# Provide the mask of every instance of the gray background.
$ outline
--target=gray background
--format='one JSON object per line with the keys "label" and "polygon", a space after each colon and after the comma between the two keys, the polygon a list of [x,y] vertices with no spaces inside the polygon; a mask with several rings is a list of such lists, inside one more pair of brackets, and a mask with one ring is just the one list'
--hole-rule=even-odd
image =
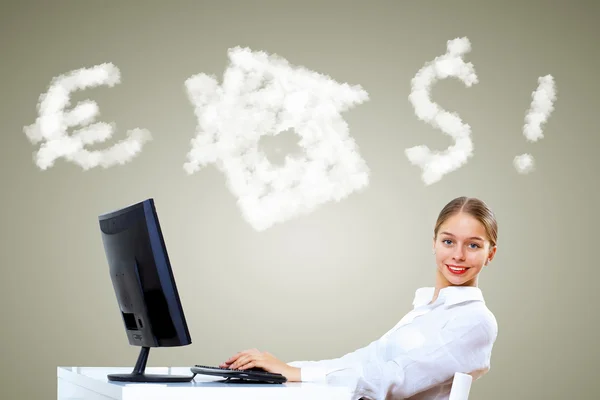
{"label": "gray background", "polygon": [[[238,350],[253,347],[269,351],[285,361],[336,357],[364,345],[388,330],[409,310],[415,288],[434,284],[434,264],[430,249],[432,230],[438,212],[447,201],[459,195],[478,196],[490,204],[499,219],[499,248],[496,259],[481,275],[480,286],[500,325],[490,373],[472,386],[472,399],[598,399],[597,378],[599,312],[593,311],[597,303],[598,144],[600,3],[591,1],[285,2],[3,1],[0,11],[1,246],[1,398],[55,399],[56,366],[131,366],[139,351],[127,344],[109,276],[97,223],[99,214],[151,197],[155,199],[193,340],[192,346],[151,351],[148,366],[217,364]],[[220,171],[211,166],[189,177],[182,169],[197,122],[183,85],[186,78],[201,72],[223,77],[228,47],[243,46],[280,55],[290,62],[367,89],[371,100],[344,114],[371,174],[369,188],[342,201],[325,204],[310,214],[259,233],[244,221]],[[150,130],[154,138],[130,164],[86,171],[62,158],[44,172],[31,159],[38,146],[30,143],[21,129],[35,120],[37,99],[56,75],[110,61],[121,70],[122,83],[111,89],[102,87],[79,92],[72,99],[94,99],[100,107],[100,120],[117,124],[113,138],[92,148],[100,150],[125,137],[125,131],[139,126]],[[421,143],[443,151],[453,140],[417,119],[409,102],[410,80],[424,63],[446,52],[446,40],[467,36],[473,49],[464,59],[473,63],[480,82],[469,89],[456,79],[441,80],[433,87],[432,99],[471,125],[475,151],[466,165],[429,187],[422,183],[419,168],[410,165],[403,150]],[[538,76],[553,74],[558,87],[556,107],[538,143],[528,143],[521,132]],[[530,151],[538,166],[532,174],[519,175],[512,165],[513,157]],[[277,146],[292,151],[293,139],[283,138],[262,144],[269,153]]]}

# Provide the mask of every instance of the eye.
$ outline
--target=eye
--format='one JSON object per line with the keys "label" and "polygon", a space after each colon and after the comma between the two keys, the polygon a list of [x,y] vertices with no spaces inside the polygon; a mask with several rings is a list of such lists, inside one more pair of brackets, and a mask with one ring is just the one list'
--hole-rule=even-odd
{"label": "eye", "polygon": [[451,243],[445,243],[447,242],[451,242],[451,240],[450,239],[446,239],[442,241],[444,243],[449,245]]}
{"label": "eye", "polygon": [[475,246],[475,248],[480,248],[480,246],[479,245],[475,243],[471,243],[471,245]]}

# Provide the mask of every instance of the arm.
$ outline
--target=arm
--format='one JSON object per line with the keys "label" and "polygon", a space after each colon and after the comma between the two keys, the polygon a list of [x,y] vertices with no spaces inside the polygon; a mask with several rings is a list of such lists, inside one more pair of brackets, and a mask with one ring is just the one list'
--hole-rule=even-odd
{"label": "arm", "polygon": [[[282,362],[268,352],[262,352],[255,348],[242,351],[235,354],[227,360],[218,366],[222,368],[243,369],[258,367],[270,372],[283,374],[289,382],[308,381],[323,381],[332,382],[332,379],[346,378],[348,375],[356,381],[359,376],[356,374],[360,372],[360,364],[364,362],[368,357],[372,357],[372,352],[376,351],[379,345],[379,341],[375,341],[366,346],[342,357],[334,359],[318,361],[298,361],[286,363]],[[342,371],[333,378],[333,373],[333,372]]]}
{"label": "arm", "polygon": [[493,344],[497,334],[497,327],[494,321],[487,317],[474,324],[473,317],[461,316],[450,322],[440,331],[428,332],[423,332],[423,345],[408,351],[397,351],[395,355],[393,345],[387,351],[388,357],[384,359],[377,357],[370,358],[363,368],[363,373],[356,387],[353,399],[374,399],[378,400],[407,398],[451,379],[456,372],[468,373],[487,367]]}
{"label": "arm", "polygon": [[339,372],[345,369],[347,374],[354,375],[359,372],[363,363],[376,352],[379,344],[379,340],[375,340],[368,345],[358,349],[343,356],[338,358],[316,361],[295,361],[287,363],[290,366],[299,369],[298,374],[299,380],[304,382],[315,381],[327,381],[328,375],[334,372]]}

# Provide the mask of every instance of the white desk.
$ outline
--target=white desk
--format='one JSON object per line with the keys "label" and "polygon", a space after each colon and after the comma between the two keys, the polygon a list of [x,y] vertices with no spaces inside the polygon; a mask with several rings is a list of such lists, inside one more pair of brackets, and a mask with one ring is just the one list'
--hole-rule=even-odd
{"label": "white desk", "polygon": [[[107,381],[107,374],[116,373],[130,373],[134,367],[118,367],[114,368],[100,367],[57,367],[57,400],[192,400],[204,399],[217,400],[225,399],[264,400],[272,399],[283,400],[308,399],[347,400],[351,399],[351,392],[348,387],[304,382],[290,382],[282,384],[229,383],[220,382],[225,378],[213,376],[196,375],[193,381],[186,383],[171,383],[167,384],[153,383],[132,383]],[[150,373],[180,375],[192,375],[188,367],[147,367],[145,372]]]}

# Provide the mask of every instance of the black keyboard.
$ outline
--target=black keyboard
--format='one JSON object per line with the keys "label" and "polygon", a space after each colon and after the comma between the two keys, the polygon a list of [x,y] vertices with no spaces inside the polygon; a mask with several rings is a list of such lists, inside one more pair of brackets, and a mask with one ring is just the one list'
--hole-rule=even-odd
{"label": "black keyboard", "polygon": [[227,381],[248,381],[268,383],[285,383],[288,379],[281,374],[268,372],[260,368],[251,368],[244,370],[224,368],[212,366],[196,365],[190,368],[191,372],[195,374],[219,376],[227,378]]}

